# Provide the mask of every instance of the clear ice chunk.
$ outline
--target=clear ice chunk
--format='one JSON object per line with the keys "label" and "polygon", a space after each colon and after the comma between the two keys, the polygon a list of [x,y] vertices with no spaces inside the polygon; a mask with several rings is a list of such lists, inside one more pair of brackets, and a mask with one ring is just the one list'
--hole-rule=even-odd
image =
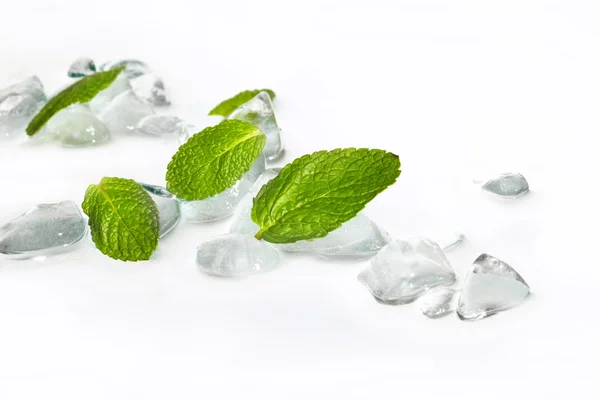
{"label": "clear ice chunk", "polygon": [[101,143],[110,139],[110,132],[106,125],[92,113],[87,105],[79,104],[74,104],[60,111],[51,118],[43,129],[43,134],[52,137],[58,137],[62,145],[69,147],[93,145]]}
{"label": "clear ice chunk", "polygon": [[255,97],[236,109],[227,119],[235,119],[244,121],[252,124],[258,127],[266,136],[266,143],[263,151],[268,161],[272,161],[278,158],[283,153],[283,146],[279,128],[275,117],[272,103],[269,95],[265,92],[260,92]]}
{"label": "clear ice chunk", "polygon": [[103,71],[124,66],[126,67],[123,73],[128,79],[132,79],[137,77],[151,72],[150,68],[143,62],[138,60],[132,59],[127,59],[123,60],[111,61],[105,63],[100,66],[100,70]]}
{"label": "clear ice chunk", "polygon": [[131,91],[126,91],[115,97],[104,111],[100,115],[100,117],[108,127],[111,133],[118,134],[132,132],[143,118],[154,115],[154,110],[146,103],[140,99]]}
{"label": "clear ice chunk", "polygon": [[124,92],[131,91],[132,89],[128,79],[124,75],[119,75],[111,85],[107,88],[100,92],[88,103],[91,110],[94,114],[99,115],[107,108],[116,97],[124,93]]}
{"label": "clear ice chunk", "polygon": [[167,106],[171,104],[167,96],[164,83],[162,80],[153,74],[145,74],[130,80],[130,82],[133,89],[137,96],[154,106]]}
{"label": "clear ice chunk", "polygon": [[387,245],[376,255],[370,261],[370,268],[360,273],[358,277],[359,281],[367,287],[376,300],[384,304],[394,305],[410,303],[427,291],[435,287],[453,284],[456,279],[455,274],[443,251],[438,244],[428,239],[417,238],[406,241],[396,240]]}
{"label": "clear ice chunk", "polygon": [[168,234],[177,224],[180,218],[180,212],[179,203],[175,196],[166,190],[164,187],[153,185],[138,182],[150,195],[156,204],[159,212],[159,237],[161,238]]}
{"label": "clear ice chunk", "polygon": [[177,134],[180,145],[184,144],[188,141],[190,137],[197,133],[201,131],[199,128],[192,124],[182,123],[179,126],[178,132]]}
{"label": "clear ice chunk", "polygon": [[141,133],[156,136],[179,136],[182,129],[181,125],[183,122],[180,118],[173,116],[151,115],[139,121],[135,129]]}
{"label": "clear ice chunk", "polygon": [[79,241],[84,237],[87,230],[87,224],[78,206],[72,201],[65,201],[55,204],[41,204],[34,207],[25,213],[9,222],[0,228],[0,254],[22,258],[31,257],[63,250]]}
{"label": "clear ice chunk", "polygon": [[33,76],[10,86],[4,89],[0,90],[0,136],[8,136],[22,132],[31,119],[43,105],[46,100],[43,86],[37,77]]}
{"label": "clear ice chunk", "polygon": [[68,76],[74,78],[79,78],[90,75],[94,74],[96,71],[96,66],[93,60],[85,57],[82,57],[75,60],[71,65],[68,71]]}
{"label": "clear ice chunk", "polygon": [[236,207],[250,190],[253,184],[265,170],[265,160],[264,155],[260,155],[247,173],[231,187],[218,195],[201,200],[191,201],[181,200],[182,213],[186,222],[199,223],[203,223],[217,221],[232,215]]}
{"label": "clear ice chunk", "polygon": [[37,76],[31,76],[29,78],[0,90],[0,104],[8,97],[14,95],[27,95],[31,97],[39,102],[45,102],[47,99],[45,93],[44,88],[41,82]]}
{"label": "clear ice chunk", "polygon": [[503,261],[484,253],[479,256],[474,262],[471,269],[466,277],[458,303],[457,313],[460,319],[472,321],[479,320],[514,307],[522,302],[530,294],[530,288],[521,276],[509,265]]}
{"label": "clear ice chunk", "polygon": [[265,241],[256,239],[252,236],[240,234],[225,234],[214,238],[199,245],[197,249],[196,261],[201,271],[211,275],[231,277],[239,277],[274,270],[278,265],[279,255],[276,249]]}
{"label": "clear ice chunk", "polygon": [[449,314],[455,310],[454,298],[456,294],[456,290],[450,287],[438,287],[429,291],[424,295],[423,295],[419,301],[419,306],[422,313],[426,316],[433,319],[440,318]]}
{"label": "clear ice chunk", "polygon": [[482,185],[480,181],[474,181],[481,185],[481,189],[485,191],[501,197],[512,198],[517,198],[529,192],[529,184],[523,175],[519,173],[503,173],[486,181]]}

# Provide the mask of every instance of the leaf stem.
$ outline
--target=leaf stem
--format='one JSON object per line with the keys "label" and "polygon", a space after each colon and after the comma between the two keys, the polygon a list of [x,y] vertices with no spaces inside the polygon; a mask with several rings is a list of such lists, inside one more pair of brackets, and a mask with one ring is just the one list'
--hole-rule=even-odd
{"label": "leaf stem", "polygon": [[263,232],[261,229],[254,237],[258,240],[262,240],[263,236]]}

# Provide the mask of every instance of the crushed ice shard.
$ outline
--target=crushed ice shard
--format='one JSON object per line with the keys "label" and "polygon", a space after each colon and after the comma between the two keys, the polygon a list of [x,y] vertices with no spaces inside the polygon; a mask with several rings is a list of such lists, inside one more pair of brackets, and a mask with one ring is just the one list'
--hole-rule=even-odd
{"label": "crushed ice shard", "polygon": [[180,212],[179,203],[175,196],[169,192],[164,187],[142,183],[139,183],[150,195],[156,204],[159,212],[159,237],[161,238],[168,234],[177,224],[180,218]]}
{"label": "crushed ice shard", "polygon": [[196,261],[201,271],[212,275],[232,277],[239,277],[269,271],[275,269],[278,265],[279,255],[276,249],[265,241],[256,239],[252,236],[240,234],[226,234],[214,238],[199,245],[197,249]]}
{"label": "crushed ice shard", "polygon": [[83,104],[74,104],[60,111],[51,118],[43,129],[43,134],[52,137],[58,137],[62,145],[69,147],[95,145],[109,140],[110,134],[107,126],[90,111],[88,106]]}
{"label": "crushed ice shard", "polygon": [[437,287],[425,293],[419,300],[419,306],[422,313],[426,316],[433,319],[440,318],[449,314],[455,310],[454,299],[456,294],[456,290],[450,287]]}
{"label": "crushed ice shard", "polygon": [[248,172],[231,187],[216,195],[202,200],[189,201],[181,200],[182,213],[186,222],[199,223],[203,223],[216,221],[230,216],[234,211],[236,207],[244,197],[250,190],[253,184],[265,169],[265,160],[264,155],[260,155],[257,159]]}
{"label": "crushed ice shard", "polygon": [[107,70],[120,67],[125,66],[124,74],[128,79],[132,79],[137,77],[151,72],[150,68],[143,62],[138,60],[132,59],[126,59],[124,60],[111,61],[100,65],[100,71],[107,71]]}
{"label": "crushed ice shard", "polygon": [[131,91],[125,91],[114,98],[107,107],[100,115],[100,119],[107,125],[111,133],[116,134],[128,133],[134,131],[138,123],[144,118],[154,114],[153,110],[150,106],[140,99]]}
{"label": "crushed ice shard", "polygon": [[1,90],[0,91],[0,136],[9,136],[18,133],[22,133],[25,127],[31,119],[43,105],[46,99],[43,87],[38,78],[34,76]]}
{"label": "crushed ice shard", "polygon": [[0,228],[0,254],[21,257],[31,257],[59,250],[63,250],[79,241],[85,236],[87,225],[80,209],[73,201],[65,201],[55,204],[40,204],[9,222]]}
{"label": "crushed ice shard", "polygon": [[40,102],[44,102],[47,100],[42,83],[37,76],[32,76],[24,80],[0,90],[0,103],[8,97],[12,95],[27,95],[31,97]]}
{"label": "crushed ice shard", "polygon": [[154,136],[178,136],[182,129],[181,125],[183,122],[180,118],[173,116],[154,115],[150,115],[139,121],[135,128],[138,132]]}
{"label": "crushed ice shard", "polygon": [[145,74],[130,80],[130,82],[134,92],[137,96],[154,106],[167,106],[171,104],[167,96],[164,83],[160,78],[152,74]]}
{"label": "crushed ice shard", "polygon": [[[502,197],[509,198],[517,198],[529,192],[529,184],[523,175],[519,173],[505,173],[489,179],[482,184],[481,185],[481,189],[492,194]],[[480,184],[477,180],[476,183]]]}
{"label": "crushed ice shard", "polygon": [[456,281],[454,272],[443,251],[438,244],[428,239],[415,238],[407,241],[396,240],[386,246],[370,260],[370,268],[360,273],[358,277],[359,281],[365,285],[378,302],[393,305],[410,303],[428,290],[440,286],[450,285]]}
{"label": "crushed ice shard", "polygon": [[125,92],[132,90],[128,79],[124,75],[119,75],[111,85],[107,88],[98,93],[92,100],[88,103],[91,110],[94,114],[99,115],[107,108],[116,97]]}
{"label": "crushed ice shard", "polygon": [[479,320],[514,307],[522,302],[530,294],[530,288],[521,276],[509,265],[503,261],[485,253],[479,256],[474,262],[471,269],[466,277],[458,303],[457,314],[461,320]]}
{"label": "crushed ice shard", "polygon": [[74,78],[79,78],[90,75],[94,74],[96,71],[96,66],[93,60],[85,57],[82,57],[75,60],[71,65],[68,71],[68,76]]}
{"label": "crushed ice shard", "polygon": [[266,143],[263,151],[268,161],[276,160],[281,155],[283,148],[280,132],[277,121],[275,117],[272,103],[269,95],[265,92],[260,92],[255,97],[236,109],[227,119],[235,119],[244,121],[252,124],[258,127],[266,136]]}

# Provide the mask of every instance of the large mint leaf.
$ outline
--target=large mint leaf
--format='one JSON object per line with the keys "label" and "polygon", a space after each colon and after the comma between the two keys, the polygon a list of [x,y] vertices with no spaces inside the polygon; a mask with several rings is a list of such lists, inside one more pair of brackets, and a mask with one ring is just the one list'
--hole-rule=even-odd
{"label": "large mint leaf", "polygon": [[157,206],[147,192],[133,180],[105,177],[96,185],[90,185],[86,192],[82,207],[84,211],[88,216],[92,239],[100,251],[112,258],[125,261],[131,261],[148,260],[157,247],[159,235],[159,216]]}
{"label": "large mint leaf", "polygon": [[31,136],[35,134],[57,113],[61,110],[75,103],[85,103],[90,101],[101,91],[109,87],[125,67],[121,67],[102,72],[96,73],[92,75],[85,77],[68,87],[49,100],[39,112],[31,121],[26,129],[27,135]]}
{"label": "large mint leaf", "polygon": [[266,141],[265,135],[255,126],[249,123],[237,120],[226,120],[213,127],[208,127],[201,132],[191,137],[186,143],[181,146],[168,165],[166,177],[168,191],[185,200],[199,200],[216,195],[230,187],[246,173],[261,153]]}
{"label": "large mint leaf", "polygon": [[225,117],[229,116],[235,109],[242,105],[256,96],[259,92],[263,91],[267,92],[272,100],[276,97],[275,93],[269,89],[260,89],[256,90],[251,90],[242,92],[233,97],[222,102],[209,112],[209,115],[219,115]]}
{"label": "large mint leaf", "polygon": [[261,228],[256,237],[274,243],[289,243],[323,237],[357,215],[376,195],[395,182],[400,174],[400,162],[397,155],[381,150],[347,148],[330,151],[320,151],[297,159],[283,168],[278,176],[263,186],[254,200],[251,216],[253,221]]}

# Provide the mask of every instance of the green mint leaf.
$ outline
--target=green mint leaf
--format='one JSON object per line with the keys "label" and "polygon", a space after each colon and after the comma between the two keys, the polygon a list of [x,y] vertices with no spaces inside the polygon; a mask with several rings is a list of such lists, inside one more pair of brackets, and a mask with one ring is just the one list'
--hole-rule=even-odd
{"label": "green mint leaf", "polygon": [[88,216],[92,239],[100,251],[112,258],[124,261],[131,261],[148,260],[157,247],[159,235],[159,216],[157,206],[147,192],[133,180],[105,177],[96,185],[90,185],[86,192],[82,207],[84,211]]}
{"label": "green mint leaf", "polygon": [[185,200],[201,200],[218,194],[230,187],[246,173],[261,153],[266,142],[266,137],[257,127],[249,123],[237,120],[226,120],[213,127],[209,127],[191,137],[187,142],[180,147],[168,165],[166,177],[168,191]]}
{"label": "green mint leaf", "polygon": [[90,101],[101,91],[109,87],[125,67],[120,67],[103,72],[99,72],[81,79],[65,89],[49,100],[39,112],[31,121],[26,129],[27,135],[31,136],[35,134],[57,113],[61,110],[75,103],[85,103]]}
{"label": "green mint leaf", "polygon": [[259,89],[257,90],[251,90],[242,92],[233,97],[222,102],[210,111],[209,115],[217,115],[227,117],[237,108],[253,98],[260,92],[263,91],[267,92],[272,100],[274,100],[276,96],[272,90],[268,89]]}
{"label": "green mint leaf", "polygon": [[400,174],[400,162],[397,155],[381,150],[347,148],[330,151],[321,151],[300,157],[283,168],[277,177],[265,184],[254,199],[251,218],[261,228],[256,237],[274,243],[289,243],[323,237],[357,215],[376,195],[394,183]]}

